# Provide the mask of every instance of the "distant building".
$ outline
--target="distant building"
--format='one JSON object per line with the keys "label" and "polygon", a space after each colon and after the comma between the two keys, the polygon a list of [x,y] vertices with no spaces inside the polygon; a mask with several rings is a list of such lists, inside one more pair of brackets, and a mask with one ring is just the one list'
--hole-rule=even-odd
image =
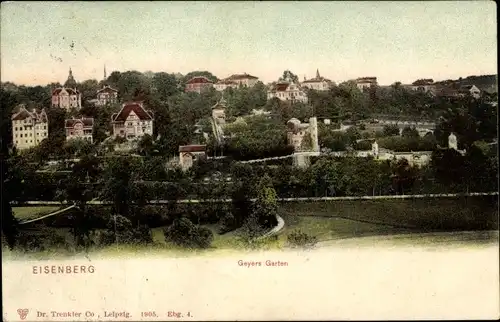
{"label": "distant building", "polygon": [[153,122],[154,120],[153,113],[144,109],[142,102],[129,102],[123,104],[122,108],[119,112],[112,115],[111,120],[113,128],[113,136],[116,137],[120,136],[125,138],[128,140],[139,138],[146,134],[153,135]]}
{"label": "distant building", "polygon": [[481,92],[478,87],[477,87],[474,85],[464,85],[460,87],[459,92],[461,95],[462,96],[470,95],[471,96],[477,99],[480,98],[481,94]]}
{"label": "distant building", "polygon": [[187,170],[192,167],[194,163],[198,160],[206,158],[206,145],[187,145],[183,146],[179,146],[179,160],[182,170]]}
{"label": "distant building", "polygon": [[258,81],[258,77],[250,75],[246,73],[242,73],[244,74],[234,74],[225,79],[234,82],[239,85],[247,87],[253,87]]}
{"label": "distant building", "polygon": [[216,122],[216,123],[221,125],[225,124],[226,117],[225,112],[225,111],[227,107],[226,102],[224,98],[221,98],[221,100],[215,104],[212,108],[212,117]]}
{"label": "distant building", "polygon": [[80,139],[85,140],[93,144],[93,132],[94,118],[87,118],[83,117],[79,119],[74,118],[65,120],[66,140],[76,139]]}
{"label": "distant building", "polygon": [[57,107],[62,108],[68,110],[72,108],[81,109],[81,94],[76,88],[76,82],[72,74],[72,71],[70,67],[68,78],[63,87],[57,88],[52,91],[52,107]]}
{"label": "distant building", "polygon": [[283,101],[298,102],[307,103],[308,100],[305,92],[301,86],[293,82],[279,82],[276,84],[272,85],[270,90],[268,92],[268,99],[277,98]]}
{"label": "distant building", "polygon": [[208,79],[207,77],[201,76],[196,76],[187,81],[186,84],[185,92],[194,92],[201,93],[203,90],[214,86],[213,82]]}
{"label": "distant building", "polygon": [[409,87],[411,90],[421,92],[432,92],[436,89],[436,85],[434,83],[433,79],[419,79],[411,84]]}
{"label": "distant building", "polygon": [[330,89],[332,85],[332,81],[321,76],[320,75],[319,70],[317,70],[316,75],[316,77],[308,80],[304,80],[301,85],[306,88],[321,91],[329,90]]}
{"label": "distant building", "polygon": [[356,80],[356,84],[359,89],[362,90],[366,88],[370,88],[374,86],[377,86],[377,78],[375,77],[364,77],[360,78],[357,78]]}
{"label": "distant building", "polygon": [[118,90],[111,87],[107,85],[104,86],[104,87],[97,92],[97,98],[96,105],[99,106],[104,106],[110,104],[114,104],[118,102]]}
{"label": "distant building", "polygon": [[12,116],[12,131],[13,143],[16,148],[21,150],[30,148],[36,146],[44,139],[48,137],[48,118],[44,109],[37,111],[35,108],[29,111],[23,106],[21,106],[18,112]]}
{"label": "distant building", "polygon": [[221,80],[214,85],[215,89],[218,91],[223,91],[228,88],[238,88],[239,86],[240,85],[236,82],[229,80],[225,79],[227,80]]}

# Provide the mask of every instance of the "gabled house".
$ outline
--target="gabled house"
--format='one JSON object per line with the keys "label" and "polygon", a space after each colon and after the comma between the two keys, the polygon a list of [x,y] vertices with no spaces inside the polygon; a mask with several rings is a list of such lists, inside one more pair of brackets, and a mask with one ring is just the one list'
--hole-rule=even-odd
{"label": "gabled house", "polygon": [[328,90],[330,89],[332,85],[332,81],[321,76],[320,75],[319,70],[317,70],[316,75],[316,77],[308,80],[304,80],[301,85],[303,87],[315,90],[322,91]]}
{"label": "gabled house", "polygon": [[66,140],[76,139],[80,139],[85,140],[93,144],[93,132],[94,118],[87,118],[83,117],[75,120],[75,118],[65,120]]}
{"label": "gabled house", "polygon": [[120,136],[125,138],[128,140],[133,140],[141,137],[146,134],[153,135],[153,125],[154,117],[152,111],[147,111],[144,107],[142,102],[129,102],[123,104],[122,108],[119,112],[112,115],[111,120],[113,131],[113,136],[116,137]]}
{"label": "gabled house", "polygon": [[208,79],[207,77],[201,76],[197,76],[192,78],[186,82],[185,92],[194,92],[201,93],[203,90],[214,86],[213,82]]}
{"label": "gabled house", "polygon": [[24,106],[20,106],[20,110],[11,117],[12,125],[12,134],[14,146],[18,149],[27,149],[36,146],[44,139],[48,137],[48,118],[44,109],[41,110],[33,109],[29,112]]}
{"label": "gabled house", "polygon": [[104,87],[97,92],[97,99],[95,104],[98,106],[105,106],[105,105],[117,103],[118,99],[118,90],[111,87],[107,85],[104,86]]}
{"label": "gabled house", "polygon": [[307,103],[308,99],[307,100],[307,95],[303,88],[300,85],[293,82],[279,82],[273,85],[272,84],[268,94],[268,99],[277,98],[283,101],[298,102]]}

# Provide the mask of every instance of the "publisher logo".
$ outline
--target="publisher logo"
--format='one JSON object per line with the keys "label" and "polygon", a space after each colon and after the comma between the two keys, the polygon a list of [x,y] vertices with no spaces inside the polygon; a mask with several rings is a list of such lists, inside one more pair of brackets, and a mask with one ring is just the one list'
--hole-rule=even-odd
{"label": "publisher logo", "polygon": [[27,315],[29,312],[29,310],[27,309],[18,309],[17,312],[21,319],[22,320],[26,319]]}

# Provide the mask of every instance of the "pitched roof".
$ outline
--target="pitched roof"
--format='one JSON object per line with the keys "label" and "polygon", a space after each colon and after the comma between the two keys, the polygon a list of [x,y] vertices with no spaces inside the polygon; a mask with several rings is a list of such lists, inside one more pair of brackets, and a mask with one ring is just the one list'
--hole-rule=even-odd
{"label": "pitched roof", "polygon": [[81,93],[76,89],[66,87],[62,86],[64,87],[56,88],[57,89],[53,90],[52,95],[60,95],[60,93],[64,90],[70,95],[76,95]]}
{"label": "pitched roof", "polygon": [[35,118],[34,119],[38,122],[47,122],[47,116],[45,110],[43,109],[39,111],[37,109],[33,109],[31,112],[26,109],[24,105],[21,105],[18,113],[14,114],[11,119],[11,120],[15,121],[19,120],[23,120],[29,117]]}
{"label": "pitched roof", "polygon": [[287,91],[285,90],[289,87],[290,83],[279,83],[275,84],[275,85],[273,89],[275,91]]}
{"label": "pitched roof", "polygon": [[66,119],[65,122],[65,128],[72,128],[78,123],[82,123],[84,127],[93,127],[94,121],[94,119],[92,118],[86,118],[82,117],[81,119]]}
{"label": "pitched roof", "polygon": [[153,116],[151,112],[145,110],[142,104],[142,102],[129,102],[124,104],[123,103],[122,108],[119,112],[112,115],[112,122],[124,122],[132,111],[138,116],[140,120],[153,120]]}
{"label": "pitched roof", "polygon": [[360,83],[367,82],[377,82],[377,78],[375,77],[360,77],[362,78],[358,78],[357,77],[356,82]]}
{"label": "pitched roof", "polygon": [[206,150],[206,145],[187,145],[183,146],[179,146],[179,152],[205,152]]}
{"label": "pitched roof", "polygon": [[200,76],[196,76],[187,81],[186,84],[194,84],[205,83],[209,83],[213,84],[214,83],[207,78],[208,77]]}
{"label": "pitched roof", "polygon": [[317,77],[307,80],[303,81],[303,83],[307,83],[322,82],[331,82],[331,80],[325,78],[321,76],[322,77],[317,78]]}
{"label": "pitched roof", "polygon": [[107,85],[105,86],[101,89],[97,91],[97,93],[106,92],[118,92],[118,90],[111,87]]}
{"label": "pitched roof", "polygon": [[234,74],[228,77],[227,79],[229,80],[233,80],[250,79],[258,79],[258,77],[253,76],[246,73],[242,73],[244,74]]}

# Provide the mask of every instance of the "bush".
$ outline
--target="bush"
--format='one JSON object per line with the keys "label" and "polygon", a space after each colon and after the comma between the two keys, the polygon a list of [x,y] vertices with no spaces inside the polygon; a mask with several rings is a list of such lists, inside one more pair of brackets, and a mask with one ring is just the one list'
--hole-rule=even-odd
{"label": "bush", "polygon": [[287,235],[287,243],[292,247],[299,247],[308,248],[313,247],[317,243],[317,239],[315,236],[311,236],[299,230],[296,230]]}
{"label": "bush", "polygon": [[188,218],[182,217],[182,218],[174,220],[173,224],[171,225],[162,232],[164,232],[165,240],[174,244],[180,246],[191,248],[208,248],[211,244],[214,237],[212,232],[209,228],[194,225]]}
{"label": "bush", "polygon": [[117,215],[116,218],[114,216],[110,218],[107,229],[98,233],[96,238],[98,242],[98,244],[103,246],[112,244],[116,242],[123,244],[143,244],[152,243],[153,241],[151,230],[148,225],[142,225],[135,228],[132,225],[131,221],[127,218],[123,216]]}

